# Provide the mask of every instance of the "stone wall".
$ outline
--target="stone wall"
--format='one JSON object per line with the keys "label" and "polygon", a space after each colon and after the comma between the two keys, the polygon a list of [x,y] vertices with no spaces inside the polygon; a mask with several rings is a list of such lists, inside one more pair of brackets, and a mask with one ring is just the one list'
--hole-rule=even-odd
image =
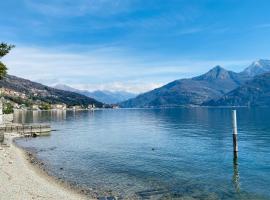
{"label": "stone wall", "polygon": [[4,114],[3,117],[3,122],[6,123],[12,123],[14,118],[13,114]]}

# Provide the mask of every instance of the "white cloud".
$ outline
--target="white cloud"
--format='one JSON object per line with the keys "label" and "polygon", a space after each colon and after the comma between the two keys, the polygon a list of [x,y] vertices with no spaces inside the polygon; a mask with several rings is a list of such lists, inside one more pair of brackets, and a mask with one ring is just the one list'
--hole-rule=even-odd
{"label": "white cloud", "polygon": [[[78,46],[73,48],[70,46],[66,48],[61,47],[48,49],[49,48],[31,47],[27,47],[19,45],[8,55],[3,59],[9,69],[10,74],[46,84],[46,85],[65,84],[81,89],[94,90],[106,90],[117,91],[121,90],[138,93],[144,92],[158,87],[173,80],[183,78],[195,76],[205,72],[215,65],[219,64],[230,69],[242,69],[251,61],[224,61],[218,60],[206,61],[186,60],[179,58],[165,60],[165,58],[159,60],[157,55],[151,57],[135,56],[126,50],[108,46],[98,47],[91,47],[87,48]],[[80,51],[73,50],[78,48]]]}
{"label": "white cloud", "polygon": [[140,80],[132,80],[134,81],[113,82],[97,84],[72,84],[68,86],[70,86],[77,89],[84,90],[92,91],[96,90],[123,91],[129,92],[137,94],[155,89],[156,88],[160,87],[166,83],[160,83],[152,82],[154,83],[148,82],[144,82]]}
{"label": "white cloud", "polygon": [[[10,54],[5,57],[4,61],[7,65],[9,69],[9,74],[14,75],[49,85],[60,83],[68,84],[82,89],[95,90],[100,89],[113,90],[111,91],[121,90],[133,92],[137,93],[151,89],[160,84],[134,81],[138,75],[145,76],[151,74],[150,69],[145,69],[145,71],[141,71],[136,74],[137,64],[139,69],[140,67],[138,61],[137,61],[122,54],[121,59],[119,56],[120,50],[112,47],[104,47],[93,50],[85,51],[82,53],[74,53],[58,50],[52,50],[40,48],[23,47],[17,46]],[[126,77],[130,77],[134,80],[126,81]]]}

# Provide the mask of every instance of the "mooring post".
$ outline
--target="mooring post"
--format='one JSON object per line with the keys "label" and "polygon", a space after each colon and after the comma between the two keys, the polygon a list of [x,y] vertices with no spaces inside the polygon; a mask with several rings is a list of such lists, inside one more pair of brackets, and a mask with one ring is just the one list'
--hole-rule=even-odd
{"label": "mooring post", "polygon": [[238,163],[238,158],[234,156],[233,163],[233,173],[234,171],[233,176],[233,180],[232,178],[234,186],[236,192],[239,193],[240,191],[240,177]]}
{"label": "mooring post", "polygon": [[236,157],[237,159],[238,155],[238,148],[237,133],[238,135],[237,130],[237,115],[236,110],[233,110],[232,113],[232,118],[233,134],[233,143],[234,157]]}

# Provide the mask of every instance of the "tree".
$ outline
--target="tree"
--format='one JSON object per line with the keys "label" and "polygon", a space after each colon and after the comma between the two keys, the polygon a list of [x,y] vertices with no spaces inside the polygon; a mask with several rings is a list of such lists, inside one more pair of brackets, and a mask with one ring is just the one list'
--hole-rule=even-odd
{"label": "tree", "polygon": [[6,76],[7,72],[7,68],[0,60],[0,79],[1,79]]}
{"label": "tree", "polygon": [[[14,45],[9,45],[5,43],[1,42],[3,43],[0,43],[0,59],[10,52],[11,49],[15,47]],[[2,79],[6,76],[7,72],[7,68],[0,60],[0,79]],[[5,114],[11,112],[11,113],[13,112],[13,108],[12,105],[6,105],[8,106],[4,108],[4,112]],[[1,94],[0,94],[1,96],[3,95]],[[0,101],[2,101],[1,99]]]}
{"label": "tree", "polygon": [[[6,43],[2,43],[4,42],[0,43],[0,59],[9,53],[11,49],[15,47],[14,45],[9,45]],[[0,79],[1,79],[6,76],[7,72],[7,68],[0,60]]]}
{"label": "tree", "polygon": [[0,43],[0,58],[4,57],[6,55],[10,52],[11,49],[15,47],[14,45],[9,45],[6,43],[2,43],[4,42]]}
{"label": "tree", "polygon": [[51,109],[51,105],[47,103],[43,103],[38,107],[42,110],[50,110]]}
{"label": "tree", "polygon": [[3,113],[6,114],[10,114],[14,112],[13,107],[14,106],[10,103],[6,103],[4,104]]}

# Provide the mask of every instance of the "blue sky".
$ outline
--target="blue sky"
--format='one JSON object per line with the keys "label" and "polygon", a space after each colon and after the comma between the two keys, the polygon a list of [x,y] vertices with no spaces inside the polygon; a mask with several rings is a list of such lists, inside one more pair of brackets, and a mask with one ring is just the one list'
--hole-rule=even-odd
{"label": "blue sky", "polygon": [[266,0],[254,1],[246,0],[98,0],[10,0],[1,2],[0,23],[0,40],[15,44],[16,48],[4,60],[10,69],[9,73],[50,85],[62,83],[82,89],[95,90],[95,89],[124,90],[139,93],[155,88],[173,80],[197,75],[208,70],[216,65],[220,65],[231,70],[240,71],[253,61],[262,58],[269,58],[270,30],[270,2]]}

